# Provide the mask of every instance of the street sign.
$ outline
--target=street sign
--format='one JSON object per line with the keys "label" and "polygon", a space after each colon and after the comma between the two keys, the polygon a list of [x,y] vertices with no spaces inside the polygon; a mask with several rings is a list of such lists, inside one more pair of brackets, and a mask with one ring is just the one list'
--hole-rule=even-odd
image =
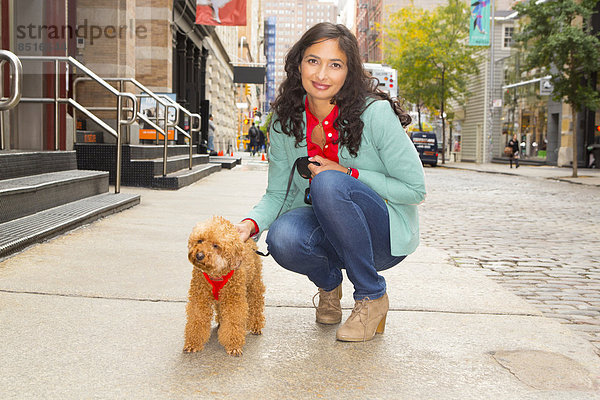
{"label": "street sign", "polygon": [[545,95],[552,95],[552,94],[554,87],[552,83],[551,84],[550,79],[544,78],[543,77],[540,81],[540,95],[544,96]]}

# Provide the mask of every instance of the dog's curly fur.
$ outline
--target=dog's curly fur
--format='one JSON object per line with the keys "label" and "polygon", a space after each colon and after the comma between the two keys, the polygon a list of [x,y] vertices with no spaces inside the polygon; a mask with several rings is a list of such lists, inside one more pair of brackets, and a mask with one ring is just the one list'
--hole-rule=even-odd
{"label": "dog's curly fur", "polygon": [[[194,267],[188,297],[184,352],[196,352],[201,350],[210,337],[213,305],[216,311],[216,321],[219,325],[218,330],[218,339],[229,355],[241,356],[247,330],[258,335],[264,326],[264,293],[265,289],[262,279],[262,261],[256,253],[256,243],[252,240],[242,242],[236,229],[230,221],[218,216],[196,226],[188,238],[188,258]],[[201,272],[208,274],[215,281],[228,274],[232,270],[236,270],[219,293],[219,300],[214,299],[211,285]]]}

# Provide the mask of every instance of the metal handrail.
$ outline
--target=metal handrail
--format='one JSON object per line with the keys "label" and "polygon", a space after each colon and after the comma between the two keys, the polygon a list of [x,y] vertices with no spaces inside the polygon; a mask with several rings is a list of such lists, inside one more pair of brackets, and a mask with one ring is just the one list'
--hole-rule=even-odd
{"label": "metal handrail", "polygon": [[[169,127],[174,127],[178,125],[179,119],[179,113],[176,112],[176,116],[175,121],[170,122],[168,116],[169,109],[172,105],[164,101],[158,96],[134,78],[108,78],[112,80],[118,80],[122,83],[129,82],[135,86],[148,96],[154,99],[157,103],[155,115],[156,120],[158,123],[158,105],[159,103],[165,107],[164,116],[164,125],[163,136],[164,140],[163,145],[163,176],[167,175],[168,145],[168,135]],[[192,162],[192,149],[190,149],[190,165]],[[192,146],[191,139],[190,141],[190,146]]]}
{"label": "metal handrail", "polygon": [[[137,102],[136,97],[132,94],[118,91],[92,71],[72,57],[60,56],[20,56],[19,58],[24,61],[54,62],[55,68],[55,89],[54,98],[21,98],[21,102],[28,103],[54,103],[55,119],[55,150],[59,149],[59,133],[60,129],[59,110],[59,103],[68,104],[85,114],[97,123],[108,133],[116,137],[117,141],[117,152],[115,184],[115,193],[120,193],[121,180],[122,148],[122,126],[126,125],[130,125],[135,122],[137,115]],[[59,66],[60,62],[73,66],[103,87],[117,97],[117,129],[115,130],[102,121],[87,108],[78,103],[73,99],[59,97],[59,77],[60,73]],[[132,108],[123,108],[123,97],[132,101]],[[123,110],[132,112],[131,118],[127,119],[122,119]]]}
{"label": "metal handrail", "polygon": [[68,99],[68,104],[69,104],[87,116],[95,122],[100,126],[106,131],[117,138],[118,133],[111,127],[99,118],[86,108],[77,102],[73,99]]}
{"label": "metal handrail", "polygon": [[22,65],[18,57],[12,52],[5,50],[0,50],[0,85],[3,85],[2,73],[4,62],[8,62],[12,71],[12,78],[10,81],[10,97],[5,99],[0,90],[0,150],[4,150],[5,146],[4,141],[4,115],[3,111],[10,110],[18,104],[21,98],[22,92]]}
{"label": "metal handrail", "polygon": [[[140,112],[137,112],[136,117],[147,123],[156,130],[156,143],[160,144],[160,134],[162,134],[164,139],[163,146],[163,176],[167,175],[168,146],[169,134],[169,128],[175,127],[179,122],[179,113],[175,112],[175,121],[169,121],[168,117],[170,108],[177,109],[170,101],[166,101],[157,95],[139,82],[133,78],[102,78],[108,82],[119,82],[120,88],[122,89],[124,83],[127,82],[131,83],[144,93],[136,96],[139,97],[151,97],[156,101],[154,123],[152,123],[148,117]],[[164,118],[158,118],[158,108],[160,104],[164,109]],[[74,89],[80,81],[90,80],[84,77],[79,77],[73,83]],[[159,121],[163,121],[163,127],[158,126]],[[192,154],[190,151],[190,162],[191,164]]]}
{"label": "metal handrail", "polygon": [[[137,95],[138,98],[149,97],[156,100],[154,123],[145,115],[138,111],[137,116],[138,120],[145,122],[157,131],[156,141],[158,145],[160,134],[162,134],[164,139],[163,146],[163,176],[167,175],[168,143],[168,132],[171,127],[189,138],[189,169],[193,169],[193,144],[192,137],[194,132],[200,131],[200,115],[196,113],[192,113],[167,96],[163,95],[158,95],[133,78],[108,77],[103,79],[108,82],[119,82],[121,91],[124,83],[131,83],[143,93]],[[179,127],[179,111],[187,115],[190,119],[190,131],[189,133]],[[168,117],[170,108],[175,109],[175,121],[170,121]],[[74,93],[78,82],[91,79],[84,77],[80,77],[74,80]],[[160,119],[158,109],[159,105],[164,108],[164,117]],[[110,110],[110,108],[104,107],[90,108],[90,110]],[[194,128],[194,120],[197,120],[197,127]],[[163,127],[159,126],[159,121],[162,122]]]}
{"label": "metal handrail", "polygon": [[[152,126],[158,132],[164,136],[164,132],[163,127],[161,127],[147,118],[144,114],[141,114],[138,110],[135,115],[135,118],[141,119],[145,122]],[[79,77],[74,80],[73,90],[74,96],[72,97],[76,98],[77,88],[77,84],[82,81],[92,81],[92,79],[85,77]],[[100,106],[96,107],[86,107],[90,111],[116,111],[116,107],[105,107]],[[132,109],[128,108],[124,108],[123,111],[132,111]],[[159,120],[164,120],[164,118],[155,118],[156,123]],[[157,141],[159,135],[157,133]],[[137,98],[135,99],[136,103],[137,103]],[[139,110],[139,106],[136,108]]]}
{"label": "metal handrail", "polygon": [[0,111],[3,111],[11,109],[19,103],[22,93],[22,65],[18,57],[13,53],[6,50],[0,50],[0,63],[8,62],[12,71],[13,71],[12,76],[10,90],[11,91],[10,96],[3,102],[4,98],[0,99]]}
{"label": "metal handrail", "polygon": [[[168,96],[162,95],[162,97],[173,105],[180,111],[187,115],[189,117],[190,129],[190,134],[187,133],[177,125],[174,127],[179,130],[183,134],[189,138],[190,150],[189,169],[193,169],[193,162],[192,158],[193,150],[192,137],[194,132],[200,131],[201,127],[201,119],[200,115],[196,113],[192,113],[182,106],[174,101],[170,98]],[[194,119],[197,119],[197,128],[194,128]]]}
{"label": "metal handrail", "polygon": [[[168,146],[168,132],[170,127],[177,125],[179,117],[178,113],[176,113],[176,120],[171,123],[168,118],[169,105],[160,99],[155,93],[151,91],[142,84],[133,78],[108,78],[106,79],[119,81],[121,85],[126,82],[130,82],[131,83],[147,95],[154,99],[157,103],[155,115],[156,116],[156,120],[158,123],[158,105],[159,103],[165,107],[164,116],[164,123],[163,136],[164,140],[163,145],[163,176],[167,175]],[[158,130],[157,132],[157,143],[158,141]]]}

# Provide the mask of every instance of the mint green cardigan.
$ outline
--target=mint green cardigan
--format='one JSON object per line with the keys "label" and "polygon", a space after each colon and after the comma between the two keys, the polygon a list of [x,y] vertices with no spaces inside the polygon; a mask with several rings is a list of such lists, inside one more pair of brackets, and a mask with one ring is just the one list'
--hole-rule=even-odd
{"label": "mint green cardigan", "polygon": [[[359,179],[385,199],[388,208],[391,234],[391,251],[394,256],[408,255],[416,249],[419,243],[419,222],[417,205],[423,201],[426,194],[423,169],[417,152],[388,101],[378,100],[372,102],[361,115],[364,125],[361,144],[357,156],[353,158],[344,146],[339,146],[338,154],[340,166],[356,168],[359,172]],[[297,158],[307,155],[306,138],[301,142],[299,147],[295,147],[295,137],[282,134],[280,125],[274,116],[275,123],[271,126],[270,137],[268,184],[266,192],[247,217],[254,220],[261,231],[267,230],[276,217],[284,199],[292,165]],[[291,188],[281,214],[299,207],[308,207],[303,200],[305,190],[310,183],[295,172]],[[306,127],[306,113],[304,113],[304,122]]]}

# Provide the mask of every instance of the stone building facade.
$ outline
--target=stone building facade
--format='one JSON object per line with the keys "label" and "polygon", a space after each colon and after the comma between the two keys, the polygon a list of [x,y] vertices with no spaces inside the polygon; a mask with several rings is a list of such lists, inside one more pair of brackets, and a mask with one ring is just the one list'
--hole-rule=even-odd
{"label": "stone building facade", "polygon": [[[237,57],[238,27],[216,27],[195,24],[196,0],[35,0],[24,2],[13,0],[0,0],[2,16],[2,48],[10,50],[19,56],[72,56],[102,78],[134,78],[153,92],[174,94],[178,103],[192,112],[203,116],[203,132],[206,136],[208,115],[212,112],[217,128],[216,144],[224,151],[236,140],[237,118],[232,60]],[[31,104],[19,104],[9,117],[13,122],[7,134],[9,146],[15,149],[53,150],[55,146],[50,132],[55,128],[54,112],[49,105]],[[78,102],[89,107],[115,107],[116,98],[95,82],[79,82],[74,89],[73,82],[81,74],[75,68],[60,64],[60,97],[71,97],[76,94]],[[33,62],[23,62],[26,75],[25,95],[29,97],[50,97],[54,90],[54,69],[49,65],[35,66]],[[60,150],[73,148],[74,128],[73,111],[65,106],[60,106]],[[96,111],[98,116],[114,127],[116,119],[115,111]],[[140,90],[127,83],[122,89],[117,82],[110,82],[116,89],[139,94]],[[136,127],[132,126],[128,140],[136,142]],[[94,122],[87,120],[87,129],[94,129]],[[85,119],[78,112],[74,118]]]}

